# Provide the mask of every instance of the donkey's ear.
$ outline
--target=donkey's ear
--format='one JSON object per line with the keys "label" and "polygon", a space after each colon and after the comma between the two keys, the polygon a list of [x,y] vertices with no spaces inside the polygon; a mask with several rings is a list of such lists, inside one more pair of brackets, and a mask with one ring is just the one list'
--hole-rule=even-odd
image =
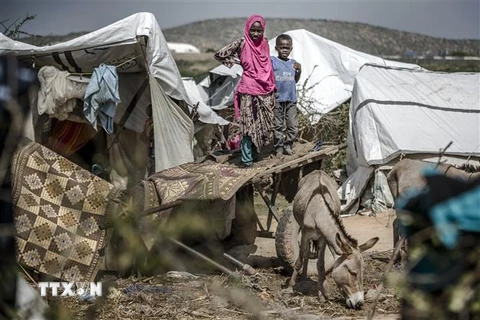
{"label": "donkey's ear", "polygon": [[352,249],[349,244],[342,239],[339,233],[337,233],[336,236],[336,243],[340,248],[342,252],[342,254],[347,255],[353,254],[352,253]]}
{"label": "donkey's ear", "polygon": [[359,246],[360,253],[367,250],[371,248],[377,243],[379,239],[378,237],[373,237],[375,238],[372,238],[363,244]]}

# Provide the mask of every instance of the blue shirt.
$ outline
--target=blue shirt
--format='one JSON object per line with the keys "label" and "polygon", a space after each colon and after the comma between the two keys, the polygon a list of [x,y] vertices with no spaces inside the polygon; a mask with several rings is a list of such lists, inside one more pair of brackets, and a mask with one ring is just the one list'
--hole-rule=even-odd
{"label": "blue shirt", "polygon": [[279,59],[278,57],[272,56],[271,59],[274,72],[275,76],[275,80],[277,89],[276,96],[276,101],[281,102],[296,102],[297,98],[295,76],[296,72],[293,66],[296,61],[292,59],[289,59],[286,61]]}

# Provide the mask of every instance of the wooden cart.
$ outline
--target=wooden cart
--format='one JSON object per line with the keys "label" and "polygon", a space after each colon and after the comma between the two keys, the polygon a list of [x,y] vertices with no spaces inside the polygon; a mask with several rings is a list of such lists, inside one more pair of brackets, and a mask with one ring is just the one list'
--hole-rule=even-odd
{"label": "wooden cart", "polygon": [[[287,268],[293,266],[299,247],[299,228],[293,217],[291,208],[278,213],[275,205],[278,194],[286,191],[290,194],[286,199],[291,202],[297,190],[297,183],[302,177],[310,172],[321,168],[321,163],[324,158],[334,155],[345,146],[323,146],[317,151],[310,151],[314,145],[303,146],[303,153],[299,152],[292,156],[287,156],[282,160],[267,158],[253,165],[257,167],[265,167],[266,169],[260,172],[244,183],[242,188],[237,191],[237,204],[239,198],[239,194],[248,190],[248,213],[241,212],[249,217],[241,217],[237,216],[235,220],[244,221],[239,227],[248,230],[256,229],[255,234],[238,241],[237,244],[253,244],[256,237],[275,239],[277,254],[283,265]],[[255,189],[268,207],[266,223],[261,221],[254,209],[253,200],[253,193]],[[138,215],[148,215],[181,205],[185,201],[177,200],[142,212]],[[289,180],[293,175],[295,182],[288,185],[288,190],[285,190],[285,186],[281,187],[283,178],[289,175]],[[271,186],[272,191],[267,193],[262,182],[269,179],[273,182]],[[271,226],[274,219],[278,224],[274,231]],[[232,233],[239,230],[232,229]],[[246,197],[241,197],[243,202]]]}
{"label": "wooden cart", "polygon": [[[275,238],[275,234],[271,229],[271,224],[273,219],[279,222],[280,215],[275,208],[276,201],[282,179],[282,175],[293,170],[298,169],[298,181],[302,178],[308,165],[313,165],[306,170],[311,171],[321,168],[321,162],[325,157],[333,155],[339,151],[339,146],[326,146],[317,151],[308,153],[297,158],[290,159],[263,172],[255,176],[250,182],[258,192],[269,209],[265,228],[257,216],[257,224],[259,229],[257,232],[257,236],[271,238]],[[271,195],[269,197],[260,183],[263,180],[268,178],[273,178],[273,186]],[[292,193],[296,193],[295,189]]]}

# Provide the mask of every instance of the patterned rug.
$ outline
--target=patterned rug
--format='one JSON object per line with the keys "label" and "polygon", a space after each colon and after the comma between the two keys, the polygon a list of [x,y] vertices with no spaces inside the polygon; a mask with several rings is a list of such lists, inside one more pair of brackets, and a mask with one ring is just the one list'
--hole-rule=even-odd
{"label": "patterned rug", "polygon": [[242,168],[226,164],[221,164],[211,161],[207,161],[202,163],[188,163],[161,171],[150,176],[149,180],[154,182],[162,205],[179,200],[213,200],[217,199],[228,200],[248,181],[256,175],[266,169],[266,167],[258,167]]}
{"label": "patterned rug", "polygon": [[43,146],[34,142],[30,143],[18,150],[14,158],[13,169],[13,190],[17,247],[17,260],[21,264],[66,281],[85,282],[94,281],[98,269],[99,251],[105,244],[105,230],[100,230],[99,225],[103,223],[105,215],[112,210],[116,210],[114,202],[109,200],[117,198],[121,192],[117,188]]}

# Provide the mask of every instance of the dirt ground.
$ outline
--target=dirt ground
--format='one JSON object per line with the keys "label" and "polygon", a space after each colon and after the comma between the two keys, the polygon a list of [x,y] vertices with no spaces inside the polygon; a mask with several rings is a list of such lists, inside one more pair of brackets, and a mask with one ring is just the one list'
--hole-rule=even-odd
{"label": "dirt ground", "polygon": [[[367,252],[383,252],[393,248],[392,233],[393,235],[392,223],[395,217],[393,211],[387,211],[376,216],[370,216],[357,214],[353,216],[343,218],[344,224],[347,230],[353,237],[357,239],[360,244],[365,242],[374,236],[380,237],[376,245]],[[263,238],[256,238],[256,244],[258,248],[255,254],[264,257],[276,257],[276,253],[274,244],[274,240]],[[274,220],[272,223],[272,230],[276,229],[276,224]]]}
{"label": "dirt ground", "polygon": [[[391,253],[392,232],[391,225],[393,218],[391,212],[374,217],[358,215],[344,218],[347,231],[362,243],[375,235],[381,238],[375,247],[364,254],[366,266],[364,277],[364,291],[368,292],[363,308],[359,310],[346,309],[345,302],[332,280],[329,276],[327,282],[331,292],[331,300],[320,303],[315,292],[316,278],[315,273],[296,285],[294,293],[287,293],[284,288],[289,276],[282,268],[276,256],[274,239],[256,238],[256,244],[258,248],[249,261],[257,270],[257,275],[248,276],[241,271],[234,273],[239,277],[232,277],[219,273],[200,273],[170,272],[159,276],[120,278],[106,277],[102,279],[104,286],[104,296],[96,298],[94,302],[80,301],[75,297],[63,298],[50,298],[52,309],[60,319],[251,319],[365,319],[372,311],[375,289],[380,285],[382,276]],[[393,289],[386,286],[380,294],[376,309],[375,319],[399,319],[399,302]],[[265,214],[260,211],[260,219],[265,221]]]}

